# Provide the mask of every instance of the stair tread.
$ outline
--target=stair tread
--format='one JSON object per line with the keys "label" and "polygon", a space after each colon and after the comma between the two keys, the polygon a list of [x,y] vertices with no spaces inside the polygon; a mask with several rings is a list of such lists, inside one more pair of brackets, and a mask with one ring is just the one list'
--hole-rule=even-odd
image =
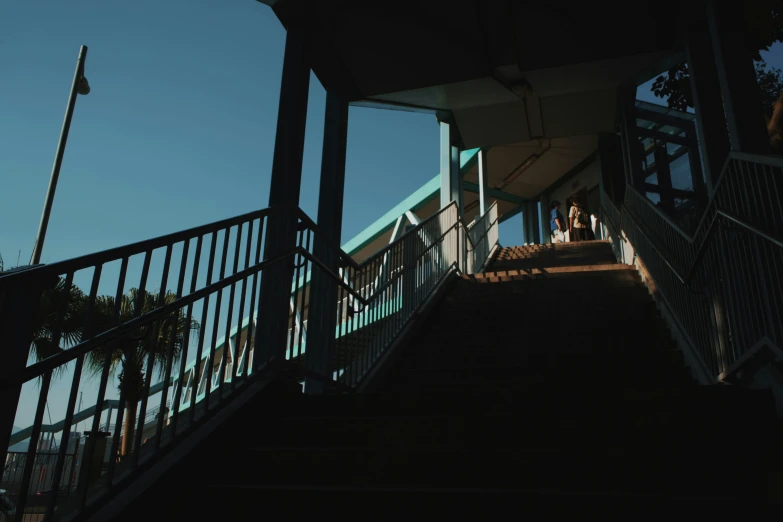
{"label": "stair tread", "polygon": [[[180,462],[174,479],[161,488],[150,488],[150,498],[167,499],[151,518],[246,519],[251,505],[285,509],[288,518],[299,520],[339,509],[341,518],[367,520],[369,502],[385,507],[371,511],[373,519],[394,520],[428,508],[442,518],[487,517],[491,509],[542,506],[552,512],[571,503],[583,512],[586,506],[714,505],[764,496],[765,466],[778,446],[772,394],[728,386],[698,386],[634,266],[618,264],[608,241],[501,248],[485,273],[463,276],[452,283],[425,323],[389,363],[385,378],[374,393],[297,394],[289,391],[247,404],[196,455]],[[151,516],[140,502],[119,518],[128,521]],[[173,495],[190,502],[186,511],[168,500]],[[201,500],[205,492],[221,500],[205,504]],[[579,309],[581,321],[571,316]]]}

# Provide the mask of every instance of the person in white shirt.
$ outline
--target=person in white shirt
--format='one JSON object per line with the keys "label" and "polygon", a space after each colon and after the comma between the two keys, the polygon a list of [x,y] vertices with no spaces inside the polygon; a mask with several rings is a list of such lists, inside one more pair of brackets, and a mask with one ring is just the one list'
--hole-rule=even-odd
{"label": "person in white shirt", "polygon": [[569,223],[570,241],[588,241],[588,230],[590,219],[586,212],[583,210],[582,203],[576,198],[572,201],[572,205],[569,212]]}

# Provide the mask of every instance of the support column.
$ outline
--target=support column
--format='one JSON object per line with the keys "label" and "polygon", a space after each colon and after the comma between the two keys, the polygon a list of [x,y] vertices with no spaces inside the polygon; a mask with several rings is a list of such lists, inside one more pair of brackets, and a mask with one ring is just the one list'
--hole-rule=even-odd
{"label": "support column", "polygon": [[643,160],[643,146],[639,140],[636,130],[635,105],[637,87],[634,85],[621,88],[619,94],[619,104],[621,135],[624,152],[626,171],[626,182],[634,186],[641,173],[641,164]]}
{"label": "support column", "polygon": [[487,202],[488,179],[487,160],[487,151],[483,150],[479,150],[478,163],[479,199],[480,215],[484,215],[488,207]]}
{"label": "support column", "polygon": [[[313,253],[333,274],[339,274],[339,252],[328,245],[340,246],[343,210],[348,114],[348,100],[334,91],[327,91],[317,223],[321,233],[314,236]],[[330,377],[337,369],[333,363],[333,357],[337,324],[338,292],[337,282],[321,270],[313,268],[311,280],[308,320],[308,337],[306,358],[308,369],[320,375]],[[305,391],[309,393],[323,391],[323,382],[308,377],[305,382]]]}
{"label": "support column", "polygon": [[[310,69],[307,58],[307,36],[304,28],[292,25],[287,32],[269,199],[269,206],[291,205],[298,206],[299,201],[310,74]],[[259,298],[257,343],[255,349],[254,365],[258,369],[270,362],[285,359],[290,297],[294,273],[293,259],[271,265],[262,273]],[[297,233],[295,216],[289,212],[283,213],[272,213],[267,221],[264,259],[268,260],[285,254],[295,249]]]}
{"label": "support column", "polygon": [[534,239],[536,244],[541,244],[543,243],[541,231],[542,224],[541,221],[540,200],[535,200],[531,202],[531,203],[534,220]]}
{"label": "support column", "polygon": [[[458,201],[458,211],[459,215],[463,214],[462,210],[459,205],[461,184],[459,179],[459,148],[452,146],[453,136],[450,123],[440,120],[440,178],[441,182],[440,197],[441,209],[445,208],[454,201]],[[459,262],[459,243],[456,239],[452,241],[445,241],[441,243],[441,256],[447,266]]]}
{"label": "support column", "polygon": [[626,183],[623,159],[623,147],[621,137],[614,134],[603,136],[599,143],[599,158],[601,173],[601,180],[605,193],[609,196],[616,207],[619,207],[623,203],[625,191]]}
{"label": "support column", "polygon": [[757,83],[752,58],[747,49],[745,34],[746,30],[743,6],[739,0],[707,0],[707,22],[711,39],[728,130],[728,134],[731,150],[752,153],[769,153],[771,149],[765,123],[760,90]]}
{"label": "support column", "polygon": [[689,24],[685,46],[692,97],[696,118],[699,148],[703,162],[708,193],[712,194],[713,188],[718,179],[730,149],[725,116],[720,90],[715,88],[719,83],[712,45],[706,21],[702,19]]}
{"label": "support column", "polygon": [[541,196],[539,199],[538,204],[540,236],[541,244],[547,244],[551,243],[551,238],[550,219],[548,210],[549,201],[547,197]]}
{"label": "support column", "polygon": [[532,200],[525,203],[524,217],[525,229],[525,239],[528,244],[540,244],[540,224],[539,213],[537,207],[537,201]]}
{"label": "support column", "polygon": [[675,206],[672,183],[667,151],[666,144],[661,142],[657,142],[654,149],[654,153],[660,200],[660,207],[668,212],[673,213],[675,209]]}
{"label": "support column", "polygon": [[451,201],[456,201],[458,209],[459,216],[464,219],[464,199],[463,180],[460,171],[460,149],[455,146],[451,146],[451,164],[450,168],[451,178],[451,188],[452,192],[451,197]]}
{"label": "support column", "polygon": [[452,200],[452,182],[453,178],[452,174],[451,141],[451,124],[441,121],[440,124],[440,208],[445,208]]}

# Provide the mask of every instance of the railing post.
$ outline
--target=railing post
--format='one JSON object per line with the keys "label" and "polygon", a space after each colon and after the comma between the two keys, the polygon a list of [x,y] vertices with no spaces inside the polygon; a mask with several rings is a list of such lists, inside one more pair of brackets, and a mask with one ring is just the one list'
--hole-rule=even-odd
{"label": "railing post", "polygon": [[[267,220],[264,259],[272,259],[290,252],[296,247],[297,227],[297,217],[293,211],[299,201],[310,74],[307,49],[308,39],[306,28],[293,24],[287,30],[276,135],[269,200],[269,207],[290,205],[291,210],[272,212]],[[288,324],[289,304],[294,274],[293,260],[287,260],[268,267],[261,275],[258,313],[260,318],[254,358],[255,367],[260,368],[274,359],[281,361],[285,359]]]}
{"label": "railing post", "polygon": [[452,200],[452,184],[453,180],[452,171],[451,146],[452,139],[451,124],[445,121],[439,121],[440,131],[440,141],[439,145],[440,149],[439,155],[440,173],[440,209],[445,208]]}
{"label": "railing post", "polygon": [[479,195],[480,215],[483,216],[487,210],[487,197],[486,193],[488,189],[487,150],[481,149],[478,154]]}
{"label": "railing post", "polygon": [[419,236],[412,233],[406,235],[403,241],[403,286],[402,303],[403,321],[407,320],[416,308],[415,297],[416,293],[415,268],[417,257],[416,253]]}
{"label": "railing post", "polygon": [[[330,242],[336,246],[340,244],[342,222],[348,114],[348,103],[346,98],[333,91],[327,91],[325,123],[317,222],[321,235],[315,234],[313,250],[315,257],[334,273],[338,274],[340,267],[339,253],[328,246]],[[308,369],[330,379],[333,371],[338,369],[332,367],[338,304],[338,283],[321,270],[314,266],[311,278],[310,299],[308,314],[308,338],[306,360]],[[305,388],[306,393],[323,391],[323,382],[315,379],[306,379]]]}
{"label": "railing post", "polygon": [[[2,349],[0,349],[0,463],[5,463],[6,458],[23,383],[15,379],[27,365],[32,337],[41,297],[45,289],[53,287],[57,280],[57,277],[42,279],[37,277],[21,278],[10,277],[0,281],[0,332],[2,332]],[[29,268],[21,268],[20,272]]]}

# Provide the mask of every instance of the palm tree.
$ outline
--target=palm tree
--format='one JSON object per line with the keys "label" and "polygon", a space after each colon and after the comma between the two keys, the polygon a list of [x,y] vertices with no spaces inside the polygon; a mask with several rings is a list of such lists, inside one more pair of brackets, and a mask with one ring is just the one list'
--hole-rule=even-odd
{"label": "palm tree", "polygon": [[[32,357],[39,361],[57,354],[78,343],[81,339],[84,316],[85,294],[75,285],[71,284],[69,288],[65,289],[65,279],[61,277],[53,287],[46,290],[42,293],[34,323],[30,349]],[[54,335],[59,331],[60,338],[59,343],[54,344]],[[62,306],[62,320],[58,323],[58,314]]]}
{"label": "palm tree", "polygon": [[[95,374],[102,374],[107,350],[109,351],[110,373],[114,376],[119,368],[119,389],[125,400],[125,415],[122,441],[121,456],[129,455],[132,451],[136,424],[137,406],[142,397],[145,384],[146,365],[150,360],[162,375],[167,360],[169,347],[173,347],[173,357],[175,361],[180,357],[187,335],[197,332],[200,327],[197,321],[188,319],[181,308],[171,314],[150,324],[138,328],[110,342],[101,348],[90,353],[85,361],[88,369]],[[102,332],[176,300],[177,296],[170,292],[162,295],[145,291],[141,294],[138,289],[132,288],[129,293],[122,296],[119,306],[119,319],[114,322],[115,300],[114,296],[101,296],[97,298],[95,306],[96,332]]]}

